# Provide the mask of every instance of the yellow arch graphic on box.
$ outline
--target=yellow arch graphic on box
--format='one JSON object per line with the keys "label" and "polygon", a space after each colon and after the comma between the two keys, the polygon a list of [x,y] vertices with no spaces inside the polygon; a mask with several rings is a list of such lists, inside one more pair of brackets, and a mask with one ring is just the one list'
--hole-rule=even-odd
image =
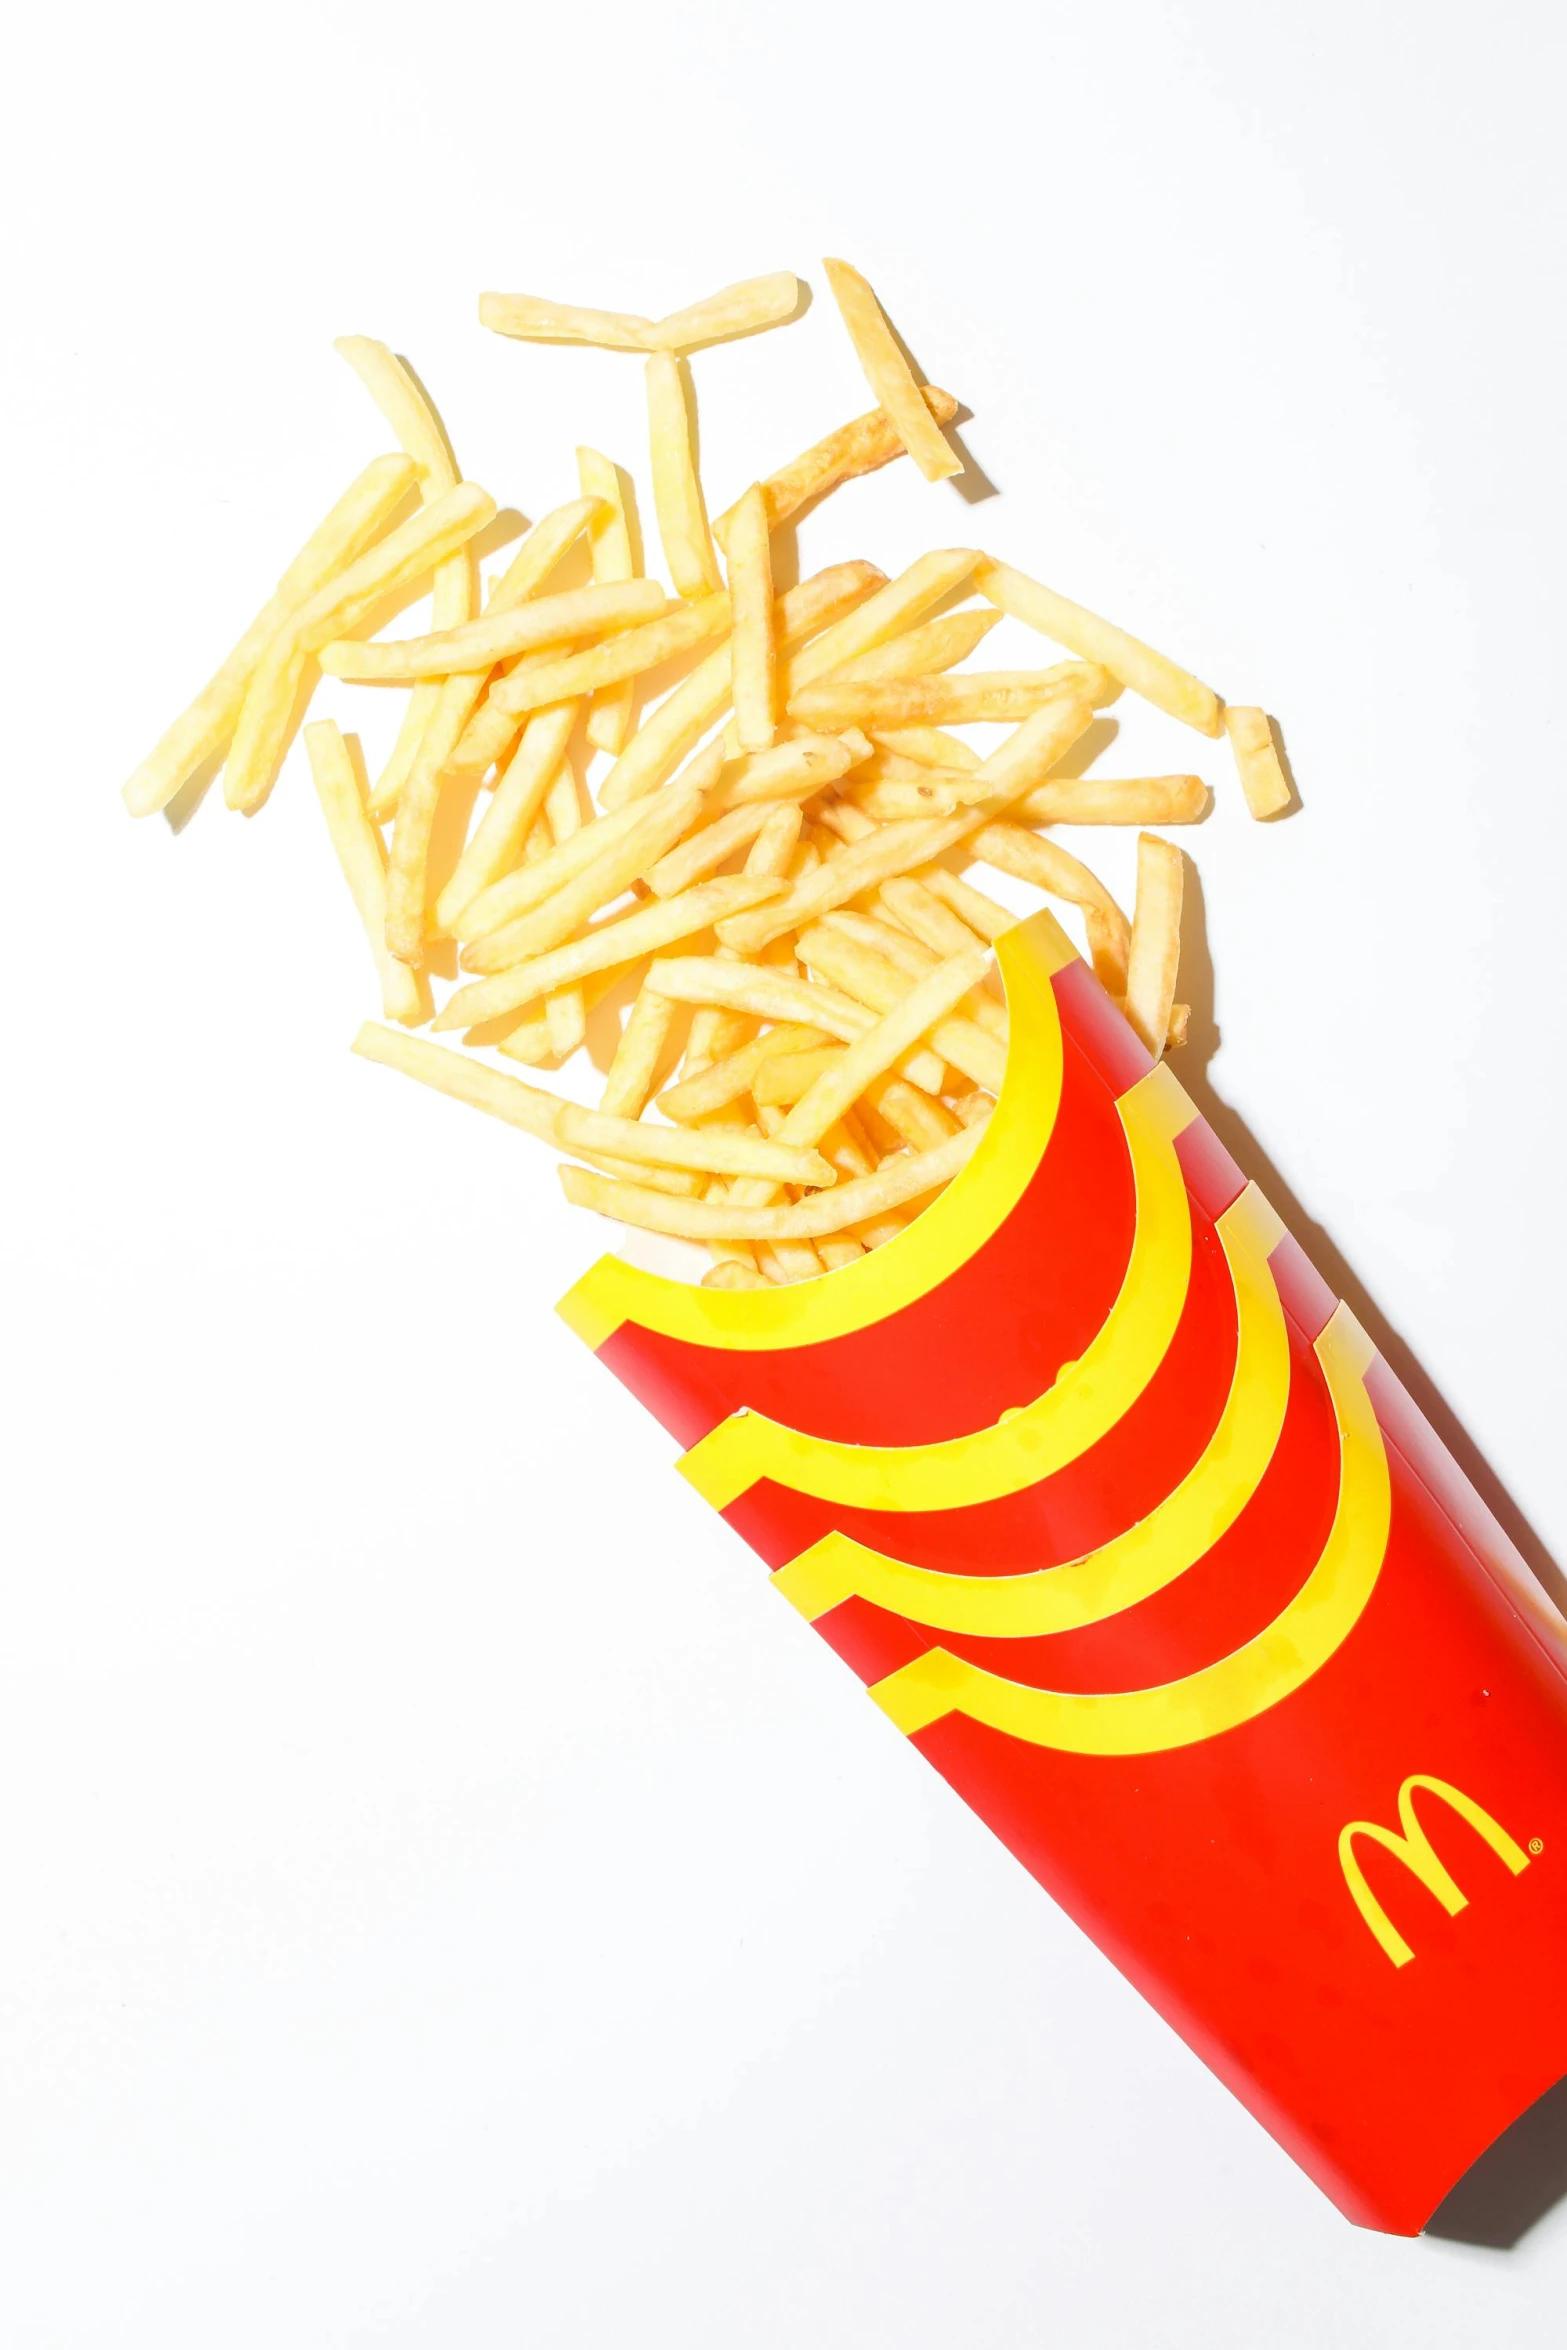
{"label": "yellow arch graphic on box", "polygon": [[1023,1196],[1053,1133],[1062,1086],[1063,1040],[1051,979],[1078,956],[1055,918],[1044,909],[1005,933],[996,946],[1009,1009],[1010,1047],[1000,1099],[973,1156],[945,1191],[898,1236],[852,1263],[812,1280],[762,1290],[716,1291],[643,1271],[612,1255],[600,1259],[559,1303],[556,1311],[595,1350],[625,1321],[696,1345],[755,1351],[806,1346],[862,1329],[898,1311],[942,1284],[990,1238]]}
{"label": "yellow arch graphic on box", "polygon": [[1342,1302],[1316,1343],[1336,1416],[1340,1439],[1340,1485],[1334,1520],[1319,1558],[1303,1587],[1270,1626],[1229,1656],[1181,1680],[1150,1688],[1100,1694],[1035,1689],[992,1673],[937,1648],[872,1686],[870,1693],[898,1727],[911,1734],[955,1711],[1029,1744],[1083,1754],[1130,1755],[1166,1750],[1215,1737],[1282,1702],[1320,1670],[1354,1628],[1375,1586],[1385,1553],[1391,1512],[1390,1480],[1381,1432],[1363,1382],[1375,1349]]}
{"label": "yellow arch graphic on box", "polygon": [[1442,1800],[1489,1845],[1514,1878],[1529,1866],[1529,1856],[1484,1808],[1453,1785],[1429,1774],[1415,1773],[1406,1778],[1399,1790],[1398,1805],[1402,1834],[1365,1819],[1347,1823],[1338,1837],[1338,1853],[1346,1884],[1367,1926],[1395,1968],[1409,1964],[1415,1953],[1391,1922],[1382,1904],[1370,1890],[1354,1846],[1357,1837],[1367,1837],[1395,1856],[1438,1901],[1450,1917],[1468,1906],[1468,1899],[1433,1848],[1429,1835],[1414,1810],[1413,1793],[1420,1789]]}
{"label": "yellow arch graphic on box", "polygon": [[1208,1443],[1192,1470],[1157,1507],[1127,1531],[1073,1561],[1009,1576],[964,1575],[922,1568],[869,1548],[836,1531],[776,1572],[773,1585],[812,1621],[854,1594],[933,1629],[992,1637],[1026,1637],[1082,1628],[1141,1602],[1182,1574],[1232,1526],[1272,1459],[1287,1409],[1290,1380],[1289,1342],[1278,1294],[1267,1261],[1285,1229],[1256,1186],[1251,1183],[1216,1223],[1237,1296],[1238,1344],[1228,1398]]}
{"label": "yellow arch graphic on box", "polygon": [[755,1411],[733,1413],[681,1459],[680,1469],[712,1505],[722,1508],[763,1477],[829,1501],[895,1511],[944,1510],[994,1499],[1033,1484],[1081,1455],[1116,1423],[1147,1385],[1174,1335],[1188,1292],[1192,1245],[1190,1204],[1173,1142],[1197,1112],[1165,1064],[1160,1063],[1118,1099],[1135,1185],[1135,1229],[1121,1289],[1104,1323],[1077,1362],[1063,1368],[1053,1386],[991,1427],[946,1440],[899,1448],[848,1444],[795,1431]]}

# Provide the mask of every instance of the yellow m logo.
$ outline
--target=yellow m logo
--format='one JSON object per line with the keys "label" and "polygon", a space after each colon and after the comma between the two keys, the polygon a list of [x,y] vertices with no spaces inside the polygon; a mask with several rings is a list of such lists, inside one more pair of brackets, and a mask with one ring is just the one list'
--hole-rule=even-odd
{"label": "yellow m logo", "polygon": [[1451,1917],[1467,1906],[1467,1898],[1433,1848],[1428,1834],[1416,1816],[1413,1799],[1416,1789],[1437,1797],[1459,1815],[1490,1847],[1515,1878],[1529,1865],[1529,1856],[1486,1810],[1458,1789],[1434,1776],[1416,1773],[1405,1779],[1397,1797],[1402,1833],[1365,1820],[1349,1822],[1339,1834],[1338,1853],[1346,1883],[1363,1919],[1394,1966],[1403,1967],[1414,1955],[1367,1884],[1355,1848],[1357,1838],[1367,1837],[1388,1851],[1422,1883]]}

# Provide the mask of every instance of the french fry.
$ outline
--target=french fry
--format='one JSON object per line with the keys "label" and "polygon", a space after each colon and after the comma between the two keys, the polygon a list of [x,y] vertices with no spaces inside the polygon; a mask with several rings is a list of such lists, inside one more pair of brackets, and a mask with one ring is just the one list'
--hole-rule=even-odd
{"label": "french fry", "polygon": [[271,641],[252,674],[239,716],[225,774],[225,798],[230,806],[250,814],[263,803],[271,788],[289,716],[306,659],[326,642],[361,621],[382,597],[410,583],[468,542],[495,514],[494,500],[476,485],[465,483],[443,494],[331,577],[294,611],[286,626]]}
{"label": "french fry", "polygon": [[[479,934],[466,927],[463,917],[513,865],[560,770],[581,705],[569,701],[535,712],[526,723],[517,748],[499,781],[490,802],[435,905],[435,925],[441,932],[463,938]],[[537,891],[542,897],[555,882],[558,866]]]}
{"label": "french fry", "polygon": [[728,549],[729,584],[733,611],[732,658],[732,693],[737,734],[743,751],[763,752],[773,744],[775,730],[776,654],[772,629],[773,597],[768,526],[761,486],[755,485],[740,499]]}
{"label": "french fry", "polygon": [[973,930],[992,944],[1014,926],[1020,917],[985,894],[965,879],[938,865],[933,865],[915,876],[919,883],[955,913]]}
{"label": "french fry", "polygon": [[646,363],[650,458],[656,516],[666,563],[678,594],[690,599],[710,595],[721,587],[693,452],[693,421],[686,364],[668,351],[655,351]]}
{"label": "french fry", "polygon": [[791,319],[799,305],[800,283],[792,272],[782,271],[740,281],[655,323],[647,336],[651,348],[678,353],[773,326]]}
{"label": "french fry", "polygon": [[763,752],[752,754],[733,764],[722,761],[722,743],[714,744],[720,771],[708,792],[706,805],[709,813],[720,814],[758,802],[776,803],[786,798],[807,799],[844,775],[855,763],[855,745],[846,737],[802,733]]}
{"label": "french fry", "polygon": [[1177,846],[1145,831],[1138,839],[1137,884],[1126,978],[1125,1016],[1155,1056],[1162,1054],[1169,1031],[1178,972],[1185,858]]}
{"label": "french fry", "polygon": [[929,861],[974,832],[1040,780],[1092,721],[1092,705],[1085,694],[1068,690],[1018,727],[978,771],[973,783],[983,786],[987,796],[973,807],[947,817],[909,820],[887,825],[844,850],[790,890],[786,897],[762,913],[731,921],[720,930],[721,941],[747,954],[869,889]]}
{"label": "french fry", "polygon": [[[531,595],[556,566],[583,530],[591,528],[600,510],[599,500],[586,496],[547,513],[532,530],[489,595],[487,614],[510,609]],[[413,689],[414,701],[428,689],[433,703],[449,713],[460,702],[466,714],[475,711],[485,688],[485,677],[459,674],[437,684],[427,680]],[[402,736],[398,748],[371,797],[371,810],[378,817],[394,811],[422,746],[417,743],[408,761],[399,767]],[[519,720],[503,718],[499,732],[486,746],[479,771],[505,756],[519,730]],[[471,719],[444,766],[452,772],[471,772],[460,757],[479,719]],[[517,666],[521,665],[548,656],[522,656]]]}
{"label": "french fry", "polygon": [[774,1053],[759,1062],[751,1087],[752,1096],[758,1107],[792,1105],[806,1093],[819,1076],[843,1062],[848,1048],[834,1044],[807,1050]]}
{"label": "french fry", "polygon": [[906,630],[921,614],[960,586],[980,559],[972,549],[947,549],[925,554],[797,651],[786,648],[778,669],[778,695],[784,705],[799,691],[874,650]]}
{"label": "french fry", "polygon": [[[599,789],[600,805],[610,811],[661,786],[729,704],[732,684],[731,650],[727,643],[716,648],[659,705],[628,744]],[[885,583],[884,575],[872,564],[854,562],[826,569],[777,598],[773,621],[775,644],[782,649],[838,622]]]}
{"label": "french fry", "polygon": [[[540,1067],[552,1065],[555,1058],[550,1039],[550,1025],[547,1009],[541,1006],[526,1015],[498,1041],[496,1049],[506,1056],[528,1066]],[[626,976],[622,970],[611,969],[594,975],[582,983],[585,1012],[589,1012]]]}
{"label": "french fry", "polygon": [[926,479],[933,482],[962,472],[962,463],[939,429],[869,283],[851,264],[825,257],[823,266],[846,328],[869,385],[901,441]]}
{"label": "french fry", "polygon": [[819,1188],[836,1182],[836,1170],[814,1149],[783,1146],[719,1126],[662,1126],[563,1104],[557,1126],[558,1136],[566,1147],[610,1153],[631,1163],[721,1174],[762,1177],[774,1181]]}
{"label": "french fry", "polygon": [[[562,759],[544,798],[543,817],[550,831],[552,848],[560,848],[584,829],[576,773],[568,757]],[[558,1059],[565,1060],[586,1041],[586,1011],[584,987],[579,983],[548,998],[545,1007],[547,1025]]]}
{"label": "french fry", "polygon": [[351,1049],[359,1056],[410,1075],[420,1082],[553,1144],[561,1105],[555,1097],[452,1049],[366,1022],[356,1036]]}
{"label": "french fry", "polygon": [[[618,467],[598,451],[580,446],[577,453],[580,486],[584,495],[598,498],[603,512],[589,529],[593,579],[601,583],[630,580],[636,572],[627,486]],[[586,726],[588,743],[594,748],[618,756],[629,733],[635,683],[628,679],[601,690],[594,698]]]}
{"label": "french fry", "polygon": [[[629,831],[648,812],[638,803],[630,808],[596,818],[565,842],[545,847],[534,861],[502,874],[462,905],[447,928],[464,943],[495,931],[548,898]],[[577,705],[557,705],[529,720],[529,727],[563,723],[556,713],[576,709]],[[497,786],[496,800],[508,789],[509,773]]]}
{"label": "french fry", "polygon": [[317,794],[339,864],[369,939],[380,982],[384,1017],[407,1026],[419,1026],[432,1014],[428,986],[388,953],[385,942],[386,862],[382,840],[368,814],[353,764],[338,726],[332,721],[319,721],[305,728],[305,742]]}
{"label": "french fry", "polygon": [[989,962],[989,949],[977,946],[936,965],[891,1005],[874,1026],[823,1070],[789,1112],[779,1132],[779,1142],[800,1147],[815,1144],[872,1083],[890,1069],[928,1034],[943,1052],[939,1040],[954,1009],[981,981]]}
{"label": "french fry", "polygon": [[[428,504],[459,483],[460,471],[440,417],[410,369],[383,343],[367,336],[339,337],[334,347],[353,368],[417,468],[422,502]],[[438,707],[434,691],[417,691],[411,699],[388,770],[379,778],[371,803],[373,812],[395,804]],[[432,628],[443,631],[470,621],[473,611],[473,566],[465,548],[448,557],[437,568],[432,585]]]}
{"label": "french fry", "polygon": [[[840,427],[762,482],[770,528],[775,528],[805,505],[848,480],[865,475],[908,453],[885,411],[877,407]],[[938,425],[952,421],[960,403],[948,392],[928,385],[919,388],[926,406]],[[712,525],[714,537],[726,548],[736,509],[732,505]]]}
{"label": "french fry", "polygon": [[957,1131],[961,1123],[943,1102],[901,1078],[883,1078],[867,1089],[867,1099],[902,1141],[917,1151],[933,1148]]}
{"label": "french fry", "polygon": [[874,729],[873,739],[879,747],[918,763],[946,770],[976,771],[982,762],[980,754],[965,742],[936,728]]}
{"label": "french fry", "polygon": [[997,934],[989,930],[976,931],[976,926],[964,919],[931,888],[926,880],[908,876],[895,878],[883,884],[877,896],[891,917],[935,954],[943,958],[963,951],[974,943],[976,935],[990,940]]}
{"label": "french fry", "polygon": [[[751,1091],[770,1059],[813,1053],[825,1043],[823,1030],[786,1022],[743,1045],[734,1052],[664,1091],[658,1098],[658,1108],[671,1119],[687,1122],[714,1114]],[[674,998],[645,984],[643,993],[665,1005],[672,1016]]]}
{"label": "french fry", "polygon": [[988,557],[981,560],[975,585],[1001,609],[1082,658],[1102,665],[1145,700],[1206,735],[1218,736],[1222,723],[1222,703],[1214,693],[1178,665],[1119,628],[1008,566]]}
{"label": "french fry", "polygon": [[1253,817],[1262,821],[1279,815],[1291,806],[1292,792],[1283,772],[1269,719],[1261,708],[1226,708],[1224,719],[1246,803]]}
{"label": "french fry", "polygon": [[856,724],[873,729],[938,722],[1017,721],[1034,713],[1060,695],[1082,689],[1096,703],[1120,690],[1108,672],[1073,662],[1054,672],[970,672],[953,675],[857,681],[834,678],[800,688],[788,698],[788,714],[804,723],[826,728]]}
{"label": "french fry", "polygon": [[[698,793],[662,792],[641,811],[641,821],[612,841],[600,841],[599,854],[526,914],[478,937],[463,949],[463,971],[504,971],[557,947],[648,872],[701,812]],[[587,824],[584,837],[591,837],[598,828]]]}
{"label": "french fry", "polygon": [[972,607],[945,614],[902,631],[833,671],[831,683],[876,682],[936,676],[970,656],[1002,616],[992,608]]}
{"label": "french fry", "polygon": [[829,987],[814,987],[776,967],[747,964],[718,957],[685,956],[655,959],[645,983],[676,1001],[749,1013],[755,1017],[814,1028],[847,1043],[856,1040],[873,1022],[861,1004]]}
{"label": "french fry", "polygon": [[1130,929],[1125,916],[1101,881],[1086,866],[1055,843],[1015,825],[1000,823],[986,826],[972,837],[973,853],[982,860],[1082,909],[1096,971],[1112,994],[1124,995],[1126,983],[1126,961],[1130,946]]}
{"label": "french fry", "polygon": [[653,322],[638,315],[585,308],[530,296],[486,292],[479,297],[480,324],[511,339],[588,344],[605,348],[645,351],[652,347]]}
{"label": "french fry", "polygon": [[655,897],[666,898],[717,871],[730,855],[751,843],[776,811],[767,802],[755,802],[733,810],[684,840],[648,870],[645,877]]}
{"label": "french fry", "polygon": [[873,1175],[786,1205],[748,1206],[728,1201],[672,1200],[636,1185],[619,1183],[568,1164],[560,1169],[562,1186],[569,1201],[630,1225],[688,1239],[742,1238],[766,1241],[813,1239],[863,1224],[908,1200],[929,1194],[952,1180],[972,1154],[983,1128],[966,1128],[933,1151],[905,1155],[886,1164]]}
{"label": "french fry", "polygon": [[1194,823],[1205,813],[1209,796],[1207,787],[1197,775],[1115,778],[1086,777],[1058,778],[1043,784],[1015,805],[1018,819],[1030,823],[1111,824]]}
{"label": "french fry", "polygon": [[651,989],[645,983],[636,996],[619,1039],[599,1106],[603,1114],[627,1118],[638,1118],[647,1101],[672,1021],[674,1009],[672,999]]}
{"label": "french fry", "polygon": [[[798,943],[799,958],[839,989],[881,1016],[895,1011],[910,993],[910,977],[897,969],[883,955],[842,932],[819,923],[803,933]],[[1005,1045],[964,1016],[940,1018],[930,1033],[929,1052],[937,1065],[922,1073],[919,1062],[903,1061],[903,1072],[932,1093],[940,1089],[940,1061],[947,1061],[992,1093],[999,1093],[1007,1055]]]}
{"label": "french fry", "polygon": [[[673,791],[661,795],[646,806],[640,822],[601,848],[601,853],[540,903],[498,929],[482,934],[462,950],[463,968],[490,975],[545,954],[568,938],[648,871],[697,816],[701,803],[698,793]],[[590,838],[597,827],[586,827],[583,835]]]}
{"label": "french fry", "polygon": [[634,580],[588,586],[486,612],[460,626],[398,641],[365,642],[345,638],[324,645],[319,659],[325,673],[357,682],[403,682],[424,678],[443,678],[459,672],[483,672],[515,654],[622,630],[684,608],[670,605],[657,581]]}
{"label": "french fry", "polygon": [[[882,955],[909,979],[921,980],[948,957],[941,955],[891,921],[843,907],[823,917],[825,923]],[[1003,1045],[1008,1037],[1008,1016],[1000,1003],[983,988],[976,986],[973,996],[961,1006],[963,1015]],[[958,956],[974,952],[975,943],[972,938],[953,951]],[[988,947],[982,950],[988,960]]]}
{"label": "french fry", "polygon": [[702,1276],[701,1287],[728,1290],[766,1288],[770,1285],[766,1276],[757,1270],[755,1266],[737,1258],[725,1257],[714,1263]]}
{"label": "french fry", "polygon": [[552,1055],[559,1062],[569,1058],[585,1041],[585,1005],[582,987],[578,985],[556,991],[545,1002],[545,1014]]}
{"label": "french fry", "polygon": [[775,895],[780,885],[774,880],[736,876],[711,879],[678,898],[658,903],[600,925],[578,940],[460,989],[438,1013],[434,1025],[437,1031],[471,1027],[517,1009],[595,972],[631,962],[708,928],[728,915]]}
{"label": "french fry", "polygon": [[935,771],[927,771],[932,780],[913,782],[883,780],[873,777],[862,785],[857,779],[852,787],[854,806],[869,819],[878,824],[912,817],[951,814],[962,804],[957,791],[935,779]]}
{"label": "french fry", "polygon": [[520,668],[495,682],[489,700],[496,710],[514,714],[595,691],[600,687],[635,676],[678,656],[729,625],[730,611],[728,594],[716,593],[683,606],[654,621],[627,630],[592,649],[532,663],[526,673]]}
{"label": "french fry", "polygon": [[798,803],[788,802],[772,806],[765,822],[745,860],[744,870],[750,874],[781,878],[787,876],[803,825],[803,815]]}
{"label": "french fry", "polygon": [[416,483],[416,467],[408,456],[386,455],[372,461],[320,522],[284,572],[273,593],[209,681],[123,786],[123,800],[132,816],[157,813],[174,799],[193,774],[226,745],[237,723],[251,678],[263,657],[302,607],[367,546]]}

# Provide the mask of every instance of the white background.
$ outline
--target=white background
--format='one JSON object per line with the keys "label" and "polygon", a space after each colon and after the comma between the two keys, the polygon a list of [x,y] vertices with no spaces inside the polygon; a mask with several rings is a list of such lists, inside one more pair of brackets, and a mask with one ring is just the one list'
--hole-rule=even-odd
{"label": "white background", "polygon": [[[1551,9],[1151,0],[964,9],[797,6],[153,5],[35,10],[10,33],[6,151],[6,688],[8,1547],[0,1656],[0,2337],[43,2346],[854,2346],[1557,2344],[1567,2303],[1567,2208],[1506,2254],[1360,2235],[1341,2220],[896,1736],[673,1471],[671,1446],[549,1311],[604,1236],[561,1206],[547,1153],[346,1054],[374,993],[297,749],[265,816],[247,825],[211,798],[184,834],[124,818],[118,783],[239,630],[308,525],[387,436],[330,341],[361,330],[409,354],[440,400],[465,469],[531,516],[573,491],[577,439],[642,462],[637,362],[502,343],[474,323],[484,286],[663,312],[739,275],[791,265],[818,288],[799,324],[697,359],[704,465],[715,504],[866,401],[816,264],[841,251],[872,276],[921,363],[972,407],[966,444],[1004,494],[974,509],[899,467],[828,502],[801,542],[810,562],[980,538],[1281,719],[1305,811],[1272,829],[1245,821],[1219,745],[1133,717],[1105,770],[1199,765],[1221,792],[1194,850],[1215,980],[1183,1073],[1402,1368],[1406,1345],[1508,1495],[1533,1556],[1567,1551],[1559,1427],[1563,544],[1561,18]],[[395,705],[335,689],[370,741]]]}

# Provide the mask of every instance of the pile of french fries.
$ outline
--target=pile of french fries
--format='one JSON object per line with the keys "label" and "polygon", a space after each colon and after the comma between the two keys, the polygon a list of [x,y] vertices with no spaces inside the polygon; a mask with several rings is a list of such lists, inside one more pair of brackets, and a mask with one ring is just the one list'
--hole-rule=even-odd
{"label": "pile of french fries", "polygon": [[[653,508],[671,591],[637,572],[629,479],[597,450],[577,450],[580,495],[538,521],[478,604],[473,542],[497,514],[494,498],[461,477],[440,420],[412,374],[384,344],[356,336],[339,342],[401,445],[368,465],[305,543],[234,650],[124,788],[133,814],[164,809],[222,759],[227,805],[254,814],[277,780],[298,699],[318,674],[409,689],[397,745],[372,787],[335,721],[307,723],[304,741],[326,825],[375,955],[385,1022],[361,1029],[354,1050],[509,1122],[561,1150],[567,1199],[627,1225],[706,1245],[709,1286],[744,1287],[816,1277],[887,1241],[951,1181],[974,1148],[1003,1083],[1008,1027],[990,949],[1016,917],[967,877],[979,861],[1078,910],[1095,972],[1152,1051],[1182,1042],[1187,1012],[1176,1000],[1184,857],[1155,831],[1141,831],[1131,920],[1092,871],[1048,836],[1051,824],[1183,825],[1204,813],[1207,786],[1188,773],[1115,779],[1058,771],[1103,708],[1126,689],[1208,737],[1227,731],[1250,812],[1275,817],[1293,800],[1266,714],[1233,706],[1135,637],[972,546],[931,551],[891,580],[869,560],[841,563],[776,592],[772,534],[836,486],[907,454],[931,482],[963,470],[947,432],[958,402],[916,378],[869,284],[843,261],[826,261],[829,284],[877,405],[747,490],[711,524],[694,460],[689,351],[793,318],[802,289],[789,272],[746,281],[660,321],[498,293],[481,297],[480,321],[502,335],[644,353]],[[588,1110],[479,1056],[557,1071],[585,1046],[589,1012],[607,999],[625,1010],[599,1107]],[[964,667],[1004,613],[1068,656],[1025,671]],[[451,871],[431,867],[441,799],[460,785],[489,787]],[[381,612],[430,582],[432,627],[414,638],[367,637]],[[435,1009],[429,961],[453,941],[468,977]],[[673,663],[680,681],[639,709],[644,682]],[[988,755],[953,727],[1004,727]],[[408,1033],[465,1031],[466,1052]],[[558,584],[572,559],[586,583]]]}

